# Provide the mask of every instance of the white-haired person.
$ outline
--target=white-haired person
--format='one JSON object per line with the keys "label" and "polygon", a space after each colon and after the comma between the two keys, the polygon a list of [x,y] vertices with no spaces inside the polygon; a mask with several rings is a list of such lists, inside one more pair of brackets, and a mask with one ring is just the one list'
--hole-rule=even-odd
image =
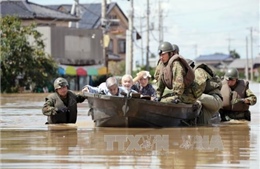
{"label": "white-haired person", "polygon": [[106,82],[101,83],[98,87],[94,87],[89,85],[84,86],[84,89],[83,87],[82,92],[97,93],[102,93],[107,95],[120,96],[124,96],[123,93],[127,93],[126,89],[124,87],[120,87],[116,78],[114,77],[109,77],[106,81]]}
{"label": "white-haired person", "polygon": [[133,84],[132,89],[136,91],[142,95],[145,96],[149,96],[153,99],[156,95],[156,91],[152,85],[152,84],[149,83],[149,81],[151,77],[150,73],[147,71],[140,71],[140,72],[136,74],[138,75],[133,79],[134,85]]}
{"label": "white-haired person", "polygon": [[133,81],[133,77],[129,74],[125,74],[124,76],[123,74],[121,81],[122,87],[124,87],[128,92],[132,92],[137,93],[137,91],[133,90],[132,87],[134,83]]}

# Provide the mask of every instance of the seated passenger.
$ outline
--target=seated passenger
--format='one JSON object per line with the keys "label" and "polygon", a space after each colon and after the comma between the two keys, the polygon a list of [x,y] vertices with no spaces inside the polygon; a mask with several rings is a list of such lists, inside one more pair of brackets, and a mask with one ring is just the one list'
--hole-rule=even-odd
{"label": "seated passenger", "polygon": [[145,96],[149,96],[153,98],[156,96],[156,92],[154,88],[149,82],[149,81],[151,77],[150,73],[147,71],[140,71],[134,79],[134,81],[133,79],[134,85],[133,84],[132,89],[136,91],[142,95]]}
{"label": "seated passenger", "polygon": [[131,75],[127,74],[125,74],[122,78],[121,80],[122,86],[123,87],[129,92],[133,92],[135,93],[138,91],[136,91],[132,89],[131,89],[133,85],[133,79]]}
{"label": "seated passenger", "polygon": [[106,95],[121,96],[125,96],[121,93],[127,93],[127,90],[124,88],[119,86],[116,78],[114,77],[110,77],[105,81],[107,82],[102,83],[97,87],[93,87],[89,85],[86,85],[82,90],[82,92],[97,93],[102,93]]}

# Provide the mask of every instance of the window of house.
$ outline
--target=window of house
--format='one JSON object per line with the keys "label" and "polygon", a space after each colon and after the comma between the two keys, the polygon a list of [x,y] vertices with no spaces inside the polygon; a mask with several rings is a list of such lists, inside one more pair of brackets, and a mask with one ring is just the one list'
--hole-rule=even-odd
{"label": "window of house", "polygon": [[[108,17],[108,21],[110,18],[111,21],[110,26],[119,26],[119,22],[115,22],[116,19],[117,20],[118,19],[116,15],[109,15]],[[113,21],[113,20],[114,20],[114,21]]]}
{"label": "window of house", "polygon": [[125,39],[119,39],[118,42],[118,52],[122,54],[122,53],[126,53],[126,43]]}

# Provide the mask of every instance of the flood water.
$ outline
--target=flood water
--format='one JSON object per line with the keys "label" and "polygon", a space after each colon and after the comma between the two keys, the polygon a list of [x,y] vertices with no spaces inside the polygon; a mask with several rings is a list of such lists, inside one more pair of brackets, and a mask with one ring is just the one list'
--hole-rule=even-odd
{"label": "flood water", "polygon": [[259,84],[251,84],[249,88],[257,95],[258,99],[257,105],[250,107],[252,121],[234,121],[223,123],[210,127],[194,127],[151,129],[137,128],[132,129],[128,128],[95,128],[90,116],[87,116],[88,108],[87,101],[78,105],[78,119],[76,124],[45,125],[46,120],[46,116],[42,115],[41,110],[46,94],[1,94],[1,101],[0,132],[0,168],[23,168],[27,169],[31,168],[36,169],[44,168],[48,169],[53,168],[65,168],[69,169],[88,168],[147,168],[205,168],[203,169],[214,168],[232,169],[239,168],[260,168],[260,138],[259,134],[260,128],[260,99]]}

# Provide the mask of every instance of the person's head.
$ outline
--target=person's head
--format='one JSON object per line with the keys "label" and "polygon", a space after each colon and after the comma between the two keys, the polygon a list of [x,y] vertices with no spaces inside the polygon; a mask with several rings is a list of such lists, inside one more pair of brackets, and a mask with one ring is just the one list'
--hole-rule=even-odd
{"label": "person's head", "polygon": [[68,85],[69,87],[68,83],[69,82],[65,79],[61,77],[57,78],[54,82],[54,88],[57,93],[61,96],[64,97],[66,96],[68,91]]}
{"label": "person's head", "polygon": [[106,81],[106,85],[108,89],[112,96],[113,95],[117,95],[118,93],[119,88],[118,85],[117,79],[114,77],[109,77]]}
{"label": "person's head", "polygon": [[133,79],[131,75],[127,74],[125,74],[122,78],[121,80],[122,86],[128,90],[129,91],[130,91],[132,86],[133,86]]}
{"label": "person's head", "polygon": [[174,52],[174,54],[179,54],[179,50],[180,51],[178,46],[176,44],[172,44]]}
{"label": "person's head", "polygon": [[237,80],[239,77],[239,73],[237,69],[235,68],[229,68],[226,72],[224,76],[224,77],[227,81],[229,86],[234,86],[236,84]]}
{"label": "person's head", "polygon": [[150,73],[147,71],[142,71],[138,73],[142,74],[139,76],[141,76],[139,80],[140,85],[143,87],[147,86],[151,77]]}
{"label": "person's head", "polygon": [[196,66],[195,65],[194,61],[190,59],[186,59],[186,61],[188,64],[189,65],[190,65],[192,69]]}
{"label": "person's head", "polygon": [[164,64],[168,62],[170,58],[174,53],[173,52],[174,50],[172,44],[168,42],[163,42],[159,45],[158,49],[158,53],[160,57],[160,59]]}

